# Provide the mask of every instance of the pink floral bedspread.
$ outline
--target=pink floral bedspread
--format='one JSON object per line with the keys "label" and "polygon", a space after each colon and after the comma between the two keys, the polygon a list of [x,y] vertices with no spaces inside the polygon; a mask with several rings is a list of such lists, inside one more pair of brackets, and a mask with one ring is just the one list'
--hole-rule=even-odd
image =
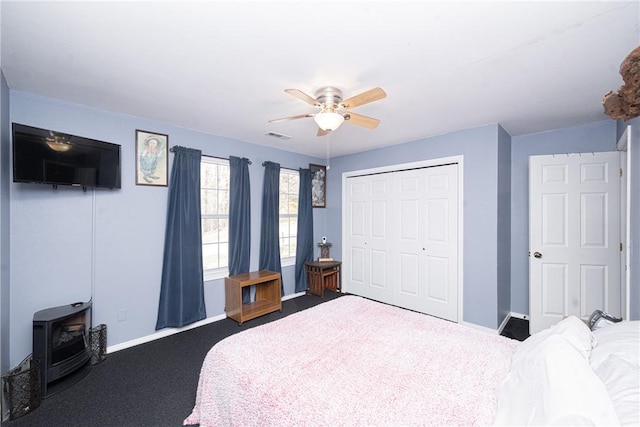
{"label": "pink floral bedspread", "polygon": [[237,334],[218,342],[207,355],[201,370],[195,406],[184,425],[200,423],[201,427],[215,426],[380,425],[402,425],[467,426],[491,424],[495,416],[499,384],[508,373],[511,357],[519,342],[498,335],[354,296],[344,296],[275,321]]}

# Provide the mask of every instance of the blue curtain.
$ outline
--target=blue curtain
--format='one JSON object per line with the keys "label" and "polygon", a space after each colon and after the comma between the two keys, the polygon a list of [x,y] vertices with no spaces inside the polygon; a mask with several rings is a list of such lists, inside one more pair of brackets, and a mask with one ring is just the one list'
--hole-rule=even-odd
{"label": "blue curtain", "polygon": [[[249,160],[245,158],[241,158],[230,156],[230,193],[229,216],[229,275],[235,275],[249,272],[250,266],[250,253],[251,235],[250,212],[250,180],[248,166]],[[246,286],[243,290],[243,303],[250,303],[250,288]]]}
{"label": "blue curtain", "polygon": [[295,271],[296,282],[295,283],[295,292],[302,292],[308,289],[305,267],[306,262],[313,261],[314,255],[313,230],[312,182],[312,175],[310,170],[299,168],[299,175],[298,219],[297,230],[296,262]]}
{"label": "blue curtain", "polygon": [[177,146],[172,148],[175,155],[171,172],[169,189],[167,221],[166,225],[160,298],[156,330],[168,327],[181,327],[205,318],[206,314],[204,294],[201,227],[200,172],[201,151]]}
{"label": "blue curtain", "polygon": [[[259,270],[268,270],[281,273],[281,266],[279,242],[279,196],[280,164],[271,162],[264,162],[265,169],[263,185],[261,217],[261,236],[260,243]],[[281,292],[284,296],[284,288],[282,284]]]}

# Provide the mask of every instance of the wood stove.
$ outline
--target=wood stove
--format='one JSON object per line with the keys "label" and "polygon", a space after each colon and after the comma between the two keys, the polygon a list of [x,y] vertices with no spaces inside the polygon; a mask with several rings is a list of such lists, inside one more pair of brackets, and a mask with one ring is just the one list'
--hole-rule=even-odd
{"label": "wood stove", "polygon": [[85,303],[81,302],[42,310],[34,314],[33,321],[33,358],[40,361],[42,397],[47,397],[70,386],[80,380],[89,372],[91,365],[90,331],[91,327],[91,308],[92,304],[90,301]]}

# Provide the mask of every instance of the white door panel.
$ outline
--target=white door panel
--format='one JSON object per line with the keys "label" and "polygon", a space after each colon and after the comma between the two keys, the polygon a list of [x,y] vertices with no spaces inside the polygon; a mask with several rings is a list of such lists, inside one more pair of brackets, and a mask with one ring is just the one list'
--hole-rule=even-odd
{"label": "white door panel", "polygon": [[619,316],[621,311],[620,230],[620,198],[619,153],[614,152],[530,157],[530,333],[534,333],[553,325],[566,316],[573,315],[586,319],[597,308]]}
{"label": "white door panel", "polygon": [[545,263],[541,266],[543,279],[541,288],[542,294],[541,302],[542,304],[542,311],[543,315],[553,318],[557,321],[561,320],[567,310],[568,286],[568,281],[567,264],[561,264]]}
{"label": "white door panel", "polygon": [[347,228],[346,233],[348,244],[345,248],[345,253],[352,257],[345,264],[343,270],[349,292],[378,300],[383,300],[390,297],[391,291],[388,278],[387,257],[387,247],[385,243],[388,235],[388,224],[387,226],[389,203],[387,199],[389,191],[388,178],[381,176],[376,177],[358,177],[351,179],[347,182],[347,191],[348,197],[347,206]]}
{"label": "white door panel", "polygon": [[364,249],[359,247],[351,247],[350,254],[350,262],[349,275],[348,279],[351,283],[351,287],[354,293],[361,293],[364,286],[365,278],[365,261],[366,255]]}
{"label": "white door panel", "polygon": [[396,305],[410,309],[424,312],[424,300],[426,292],[425,282],[421,279],[425,273],[425,269],[422,252],[424,232],[424,210],[422,198],[425,188],[424,178],[421,169],[393,173],[395,186],[393,195],[396,208],[397,216],[400,220],[397,224],[398,230],[397,238],[395,239],[396,249],[394,253],[394,262],[398,267],[398,279],[397,290],[394,294],[391,302]]}
{"label": "white door panel", "polygon": [[389,265],[388,267],[389,249],[387,242],[391,231],[389,221],[391,217],[389,195],[392,187],[388,176],[377,175],[370,178],[369,210],[368,234],[365,244],[369,254],[368,273],[367,279],[369,286],[365,296],[380,301],[388,300],[392,294]]}
{"label": "white door panel", "polygon": [[344,279],[347,279],[353,292],[363,294],[366,280],[366,260],[368,256],[365,246],[365,238],[367,203],[364,199],[366,197],[364,193],[364,183],[360,182],[352,182],[348,189],[351,197],[347,211],[349,227],[347,231],[350,244],[348,250],[348,256],[350,260],[348,269],[344,269]]}
{"label": "white door panel", "polygon": [[427,188],[425,199],[426,234],[424,239],[425,245],[424,251],[427,270],[425,275],[427,294],[424,310],[428,313],[446,319],[456,321],[458,314],[458,216],[458,165],[453,165],[425,169]]}

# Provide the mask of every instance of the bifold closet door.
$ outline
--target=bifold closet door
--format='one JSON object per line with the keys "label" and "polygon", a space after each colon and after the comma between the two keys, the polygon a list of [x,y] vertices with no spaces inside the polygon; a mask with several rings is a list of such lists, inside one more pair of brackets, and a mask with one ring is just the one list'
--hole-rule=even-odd
{"label": "bifold closet door", "polygon": [[391,258],[397,280],[394,285],[393,304],[457,322],[458,294],[458,181],[458,164],[447,165],[400,172],[394,174],[394,204],[397,214],[395,237],[395,249]]}
{"label": "bifold closet door", "polygon": [[383,302],[392,302],[391,280],[389,274],[389,252],[393,237],[388,231],[393,224],[391,208],[392,197],[391,190],[392,174],[378,174],[369,176],[355,177],[347,179],[347,244],[345,248],[345,255],[348,261],[344,263],[346,270],[344,276],[348,281],[347,288],[348,292]]}
{"label": "bifold closet door", "polygon": [[431,167],[348,178],[346,196],[345,270],[346,288],[348,292],[451,320],[457,321],[458,289],[458,164]]}

